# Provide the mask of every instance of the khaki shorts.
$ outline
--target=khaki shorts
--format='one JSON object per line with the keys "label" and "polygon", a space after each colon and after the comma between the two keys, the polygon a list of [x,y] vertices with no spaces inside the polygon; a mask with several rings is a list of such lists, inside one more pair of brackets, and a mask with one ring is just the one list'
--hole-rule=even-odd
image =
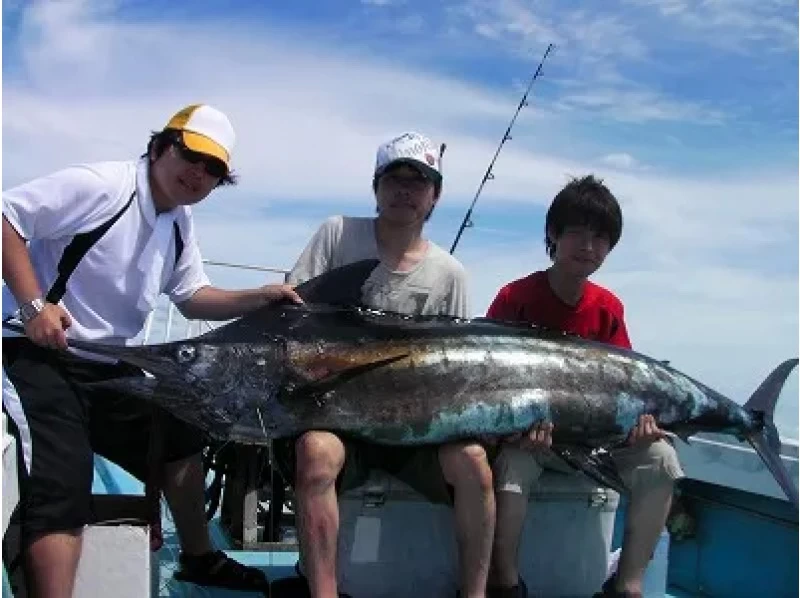
{"label": "khaki shorts", "polygon": [[[348,438],[341,438],[345,448],[345,462],[336,482],[338,494],[361,486],[368,480],[371,470],[376,469],[383,471],[397,478],[434,503],[453,504],[453,488],[446,482],[439,460],[437,446],[410,447],[399,447],[371,444]],[[295,439],[285,439],[273,442],[273,454],[279,470],[289,484],[294,485],[296,464]]]}
{"label": "khaki shorts", "polygon": [[[666,440],[659,440],[648,445],[625,447],[611,450],[611,456],[623,481],[633,497],[647,493],[650,489],[660,487],[664,484],[672,484],[684,475],[675,450],[671,443]],[[550,450],[536,453],[510,445],[504,445],[499,451],[492,464],[496,491],[528,495],[544,469],[568,472],[575,471]]]}

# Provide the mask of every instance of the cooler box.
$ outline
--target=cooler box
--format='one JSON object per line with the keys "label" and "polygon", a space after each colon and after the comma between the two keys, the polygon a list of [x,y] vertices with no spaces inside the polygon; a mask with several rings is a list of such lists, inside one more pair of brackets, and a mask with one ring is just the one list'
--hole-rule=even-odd
{"label": "cooler box", "polygon": [[146,598],[155,594],[153,590],[154,581],[152,575],[154,555],[150,550],[150,536],[147,526],[116,524],[114,525],[89,525],[84,528],[82,549],[76,576],[73,598],[95,598],[103,596],[117,598]]}
{"label": "cooler box", "polygon": [[[449,506],[432,504],[399,480],[381,472],[375,472],[364,486],[343,494],[340,501],[340,528],[338,558],[339,589],[357,598],[415,597],[420,598],[454,597],[458,588],[457,555],[452,510]],[[524,527],[520,551],[520,571],[532,595],[549,596],[590,596],[599,589],[606,577],[615,515],[619,497],[616,492],[598,486],[580,473],[570,474],[546,471],[531,497],[531,506]]]}

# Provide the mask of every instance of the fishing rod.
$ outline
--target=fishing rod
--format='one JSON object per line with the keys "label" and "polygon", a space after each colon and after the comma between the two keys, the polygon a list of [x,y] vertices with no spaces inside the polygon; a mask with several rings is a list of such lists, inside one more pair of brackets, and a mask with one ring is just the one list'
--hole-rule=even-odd
{"label": "fishing rod", "polygon": [[473,226],[472,217],[473,210],[487,181],[494,179],[493,168],[500,152],[507,141],[511,140],[511,131],[522,108],[528,106],[528,97],[536,80],[539,78],[544,62],[553,48],[552,42],[547,48],[537,67],[519,104],[508,126],[486,171],[475,195],[465,215],[450,249],[450,254],[453,254],[460,239],[465,229]]}

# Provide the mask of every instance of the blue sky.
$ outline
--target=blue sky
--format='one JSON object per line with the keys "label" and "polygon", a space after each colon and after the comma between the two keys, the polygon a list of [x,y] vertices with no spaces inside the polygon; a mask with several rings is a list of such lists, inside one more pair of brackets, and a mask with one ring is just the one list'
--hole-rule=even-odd
{"label": "blue sky", "polygon": [[[429,236],[447,249],[529,79],[548,43],[556,45],[503,152],[456,254],[470,270],[472,309],[481,314],[501,284],[547,265],[542,243],[543,215],[550,200],[570,176],[592,172],[605,179],[624,207],[623,239],[596,278],[623,298],[634,344],[641,351],[664,359],[742,402],[777,362],[798,352],[798,4],[782,0],[624,0],[564,3],[556,0],[364,1],[270,3],[65,0],[3,3],[3,188],[74,162],[132,158],[142,151],[149,131],[159,128],[180,106],[200,100],[228,112],[240,136],[234,157],[242,184],[215,194],[195,210],[206,258],[290,267],[319,222],[332,213],[367,215],[374,209],[369,180],[377,144],[405,130],[417,130],[446,143],[444,197],[428,227]],[[797,379],[794,375],[779,408],[782,430],[797,438]],[[216,283],[233,287],[261,283],[261,278],[209,269]]]}

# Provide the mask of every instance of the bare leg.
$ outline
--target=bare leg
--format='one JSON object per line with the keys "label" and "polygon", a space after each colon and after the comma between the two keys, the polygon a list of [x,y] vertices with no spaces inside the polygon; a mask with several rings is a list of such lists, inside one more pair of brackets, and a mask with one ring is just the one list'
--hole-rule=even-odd
{"label": "bare leg", "polygon": [[345,456],[344,445],[338,437],[328,432],[308,432],[298,439],[296,445],[296,476],[295,485],[298,533],[303,570],[308,580],[312,597],[324,598],[337,597],[336,560],[339,525],[339,514],[335,483],[344,464]]}
{"label": "bare leg", "polygon": [[511,588],[517,585],[519,580],[518,559],[518,552],[522,530],[527,513],[528,495],[516,492],[502,491],[496,491],[496,525],[492,555],[492,566],[490,576],[490,585],[494,587]]}
{"label": "bare leg", "polygon": [[492,474],[484,448],[477,444],[452,444],[440,448],[439,457],[445,479],[454,489],[454,505],[457,541],[458,541],[462,595],[466,598],[483,598],[485,594],[490,562],[495,520],[495,500],[492,482]]}
{"label": "bare leg", "polygon": [[[523,528],[527,514],[531,488],[543,471],[537,457],[546,453],[528,448],[523,448],[512,443],[503,446],[492,464],[497,505],[495,536],[492,555],[492,567],[490,571],[490,587],[509,589],[517,586],[520,580],[518,560],[519,547]],[[539,434],[539,429],[535,427],[535,432]]]}
{"label": "bare leg", "polygon": [[80,530],[48,534],[36,539],[29,547],[26,553],[28,594],[32,598],[71,598],[74,586],[76,572],[81,552],[82,540]]}
{"label": "bare leg", "polygon": [[186,554],[194,556],[205,554],[211,550],[204,505],[204,480],[201,456],[198,454],[182,460],[165,464],[164,474],[164,493],[171,510],[182,549]]}
{"label": "bare leg", "polygon": [[627,511],[626,523],[616,582],[617,589],[641,596],[643,576],[667,519],[672,501],[673,484],[663,484],[651,489],[645,494],[633,495]]}

